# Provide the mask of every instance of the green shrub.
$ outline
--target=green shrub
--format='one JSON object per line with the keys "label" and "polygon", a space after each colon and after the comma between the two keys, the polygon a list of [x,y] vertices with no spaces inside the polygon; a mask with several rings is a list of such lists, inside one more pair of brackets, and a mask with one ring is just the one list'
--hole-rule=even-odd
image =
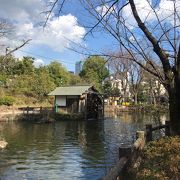
{"label": "green shrub", "polygon": [[9,106],[14,105],[12,104],[16,101],[15,100],[12,96],[3,96],[5,97],[1,97],[0,100],[0,105],[5,105]]}
{"label": "green shrub", "polygon": [[6,84],[6,80],[7,80],[5,75],[0,74],[0,86],[2,86],[2,87]]}

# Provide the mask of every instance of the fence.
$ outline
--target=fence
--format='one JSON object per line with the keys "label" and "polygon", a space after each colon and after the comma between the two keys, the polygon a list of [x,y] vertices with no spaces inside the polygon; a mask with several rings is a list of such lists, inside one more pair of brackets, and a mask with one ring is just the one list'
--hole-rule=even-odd
{"label": "fence", "polygon": [[165,124],[164,125],[160,125],[160,126],[153,127],[152,124],[147,124],[146,127],[146,142],[152,141],[153,139],[153,131],[158,130],[165,129],[165,136],[170,136],[170,121],[165,121]]}
{"label": "fence", "polygon": [[41,107],[43,106],[39,107],[32,107],[26,106],[28,107],[17,108],[22,111],[23,111],[23,114],[32,114],[43,113],[47,113],[53,111],[54,111],[54,107]]}
{"label": "fence", "polygon": [[117,163],[109,172],[105,177],[101,178],[103,180],[110,180],[123,179],[123,174],[128,168],[130,166],[137,160],[140,155],[141,151],[144,147],[145,146],[145,142],[148,142],[153,140],[152,135],[153,131],[163,129],[165,129],[165,135],[168,136],[170,135],[170,122],[168,121],[166,121],[164,125],[153,127],[152,124],[147,124],[146,127],[146,131],[137,131],[136,136],[136,140],[133,145],[127,145],[119,147],[119,160]]}
{"label": "fence", "polygon": [[145,142],[145,132],[143,131],[137,131],[136,136],[136,140],[133,145],[124,145],[120,147],[119,148],[119,159],[115,166],[113,167],[105,177],[101,178],[103,180],[111,180],[122,179],[123,173],[127,167],[131,164],[134,159],[136,159],[140,151],[144,148]]}

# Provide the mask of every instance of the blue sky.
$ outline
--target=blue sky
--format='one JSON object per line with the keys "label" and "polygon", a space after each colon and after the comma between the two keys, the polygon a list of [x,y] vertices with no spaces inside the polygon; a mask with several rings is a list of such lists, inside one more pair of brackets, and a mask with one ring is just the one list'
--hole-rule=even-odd
{"label": "blue sky", "polygon": [[[32,39],[29,44],[18,50],[14,55],[18,57],[29,56],[35,57],[37,64],[40,63],[48,64],[51,60],[56,60],[62,63],[69,71],[74,71],[75,67],[75,62],[86,58],[86,56],[72,51],[65,47],[72,48],[75,46],[71,41],[84,46],[89,49],[99,50],[107,47],[106,42],[108,39],[108,37],[105,38],[104,35],[97,34],[95,37],[90,36],[86,37],[86,40],[84,41],[83,37],[86,32],[86,30],[80,25],[81,17],[85,15],[81,7],[77,2],[79,1],[70,1],[73,2],[69,4],[63,9],[63,13],[58,18],[55,10],[51,16],[45,29],[41,26],[38,25],[44,21],[45,21],[46,17],[42,12],[47,10],[48,8],[47,4],[41,0],[13,0],[13,2],[9,0],[0,0],[1,5],[0,8],[0,17],[7,20],[14,25],[15,29],[13,33],[10,37],[4,39],[3,42],[7,44],[10,48],[14,48],[24,40],[28,39]],[[112,40],[110,37],[108,42]]]}
{"label": "blue sky", "polygon": [[[88,35],[84,41],[83,37],[87,31],[83,26],[89,24],[95,24],[95,21],[91,19],[83,9],[78,0],[67,0],[62,13],[58,15],[58,8],[52,13],[50,18],[45,29],[41,26],[45,20],[46,16],[43,12],[49,9],[47,5],[48,0],[0,0],[0,17],[7,20],[14,25],[14,29],[13,33],[9,36],[1,39],[1,43],[3,43],[12,48],[16,47],[19,44],[21,44],[22,40],[32,39],[29,44],[24,47],[15,53],[15,56],[19,57],[26,56],[31,56],[36,58],[36,64],[42,63],[47,64],[52,60],[56,60],[60,62],[70,71],[74,71],[75,62],[80,60],[84,60],[86,56],[72,51],[66,48],[75,48],[79,51],[77,44],[80,44],[88,49],[94,50],[94,53],[104,52],[106,51],[115,50],[117,46],[116,41],[110,36],[104,33],[100,32],[94,34],[94,36]],[[158,9],[158,12],[163,19],[166,15],[168,17],[169,10],[172,10],[172,1],[165,0],[161,0],[159,5],[161,9]],[[142,20],[146,18],[149,11],[146,0],[135,0],[138,9],[141,13]],[[124,8],[124,14],[130,26],[135,24],[131,13],[129,7]],[[152,21],[155,16],[147,16]],[[172,19],[168,19],[169,23]],[[76,43],[74,45],[72,41]],[[93,54],[93,50],[91,53]]]}

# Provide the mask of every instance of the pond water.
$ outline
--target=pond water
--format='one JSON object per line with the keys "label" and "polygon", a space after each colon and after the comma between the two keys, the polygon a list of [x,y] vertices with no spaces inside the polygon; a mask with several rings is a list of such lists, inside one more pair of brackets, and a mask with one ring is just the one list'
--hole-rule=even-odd
{"label": "pond water", "polygon": [[0,180],[42,180],[46,179],[59,180],[74,180],[78,179],[85,180],[95,180],[105,175],[112,166],[118,159],[118,146],[123,143],[132,142],[136,131],[144,129],[146,123],[158,123],[160,118],[166,118],[165,114],[163,117],[150,115],[122,113],[121,116],[111,117],[113,115],[105,115],[107,116],[104,121],[90,121],[86,122],[82,121],[61,121],[51,124],[36,124],[24,122],[16,122],[0,123],[0,138],[4,138],[8,143],[8,147],[4,150],[0,150]]}

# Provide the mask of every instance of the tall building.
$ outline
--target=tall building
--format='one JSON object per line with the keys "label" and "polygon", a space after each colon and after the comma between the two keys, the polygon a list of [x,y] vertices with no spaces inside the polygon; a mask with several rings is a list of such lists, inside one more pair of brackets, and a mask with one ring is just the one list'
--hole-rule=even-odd
{"label": "tall building", "polygon": [[81,61],[77,61],[75,64],[75,74],[78,75],[79,75],[80,71],[81,73],[83,62]]}

